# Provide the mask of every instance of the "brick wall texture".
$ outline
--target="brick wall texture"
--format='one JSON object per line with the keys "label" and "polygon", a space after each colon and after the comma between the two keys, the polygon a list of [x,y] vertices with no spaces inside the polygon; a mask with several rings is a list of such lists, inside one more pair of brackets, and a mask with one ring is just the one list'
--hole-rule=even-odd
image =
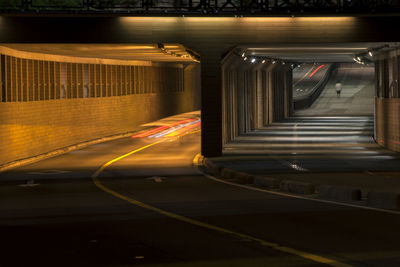
{"label": "brick wall texture", "polygon": [[375,139],[379,145],[383,146],[391,150],[395,151],[400,152],[400,98],[376,98],[375,103],[376,116],[375,117]]}
{"label": "brick wall texture", "polygon": [[172,115],[193,110],[200,109],[200,71],[198,65],[190,65],[185,68],[184,75],[184,92],[179,92],[152,94],[142,94],[122,96],[90,98],[48,100],[42,101],[0,103],[0,166],[16,160],[30,157],[82,142],[111,135],[133,131],[138,125]]}

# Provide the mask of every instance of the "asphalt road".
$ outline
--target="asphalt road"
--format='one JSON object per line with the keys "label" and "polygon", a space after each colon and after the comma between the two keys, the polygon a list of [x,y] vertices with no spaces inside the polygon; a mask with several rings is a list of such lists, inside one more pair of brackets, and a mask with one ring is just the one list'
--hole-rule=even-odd
{"label": "asphalt road", "polygon": [[[400,216],[387,213],[293,198],[254,191],[218,182],[201,174],[193,162],[200,149],[200,136],[197,127],[169,134],[175,136],[126,138],[97,145],[0,174],[0,266],[134,266],[138,265],[155,266],[371,266],[400,266]],[[174,125],[175,121],[196,120],[199,114],[190,114],[149,125],[149,130],[167,125]]]}
{"label": "asphalt road", "polygon": [[299,68],[295,68],[293,71],[293,97],[295,101],[301,99],[308,97],[312,93],[314,88],[320,81],[324,76],[331,65],[332,64],[304,64]]}
{"label": "asphalt road", "polygon": [[[323,116],[348,115],[352,116],[357,115],[367,115],[372,116],[374,115],[375,97],[375,89],[374,68],[371,66],[367,66],[356,64],[347,64],[339,64],[331,74],[328,82],[322,90],[320,95],[309,108],[294,111],[296,116]],[[294,96],[297,90],[303,90],[296,87],[302,86],[308,88],[312,88],[311,84],[306,84],[310,79],[305,79],[296,86],[295,85]],[[343,87],[340,96],[337,95],[335,86],[338,81],[340,81]],[[312,78],[315,79],[321,79],[321,74],[319,70]],[[303,91],[307,93],[307,88]]]}

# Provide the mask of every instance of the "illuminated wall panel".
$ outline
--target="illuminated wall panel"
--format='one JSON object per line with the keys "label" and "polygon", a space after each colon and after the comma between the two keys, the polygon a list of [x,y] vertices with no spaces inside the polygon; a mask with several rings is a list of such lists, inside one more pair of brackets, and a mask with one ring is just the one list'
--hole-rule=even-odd
{"label": "illuminated wall panel", "polygon": [[1,72],[0,81],[1,87],[0,102],[16,102],[93,97],[108,97],[135,94],[166,93],[181,92],[184,90],[183,83],[183,66],[133,66],[98,64],[72,63],[26,59],[5,55],[1,55],[1,61],[0,68]]}

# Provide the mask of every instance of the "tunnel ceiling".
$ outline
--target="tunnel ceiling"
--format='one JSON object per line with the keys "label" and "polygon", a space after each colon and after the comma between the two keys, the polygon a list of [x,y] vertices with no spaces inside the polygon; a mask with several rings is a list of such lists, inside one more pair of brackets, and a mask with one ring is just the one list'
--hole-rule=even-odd
{"label": "tunnel ceiling", "polygon": [[1,44],[1,46],[7,47],[13,49],[27,52],[40,53],[55,55],[79,57],[92,58],[98,58],[122,60],[143,60],[157,62],[197,62],[199,57],[194,51],[192,51],[180,44]]}
{"label": "tunnel ceiling", "polygon": [[379,51],[390,49],[399,45],[399,43],[349,43],[315,44],[309,43],[311,44],[276,44],[272,45],[239,47],[239,53],[244,53],[249,56],[264,57],[275,59],[279,59],[287,61],[300,62],[354,62],[354,57],[361,55],[368,57],[369,61],[374,59],[368,55],[369,50],[375,53]]}

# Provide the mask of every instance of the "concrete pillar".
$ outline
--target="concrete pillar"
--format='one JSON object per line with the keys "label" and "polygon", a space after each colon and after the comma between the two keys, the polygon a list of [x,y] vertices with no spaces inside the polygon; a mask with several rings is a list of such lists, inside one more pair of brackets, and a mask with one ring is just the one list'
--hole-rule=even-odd
{"label": "concrete pillar", "polygon": [[201,101],[202,99],[201,108],[202,108],[201,117],[202,122],[201,127],[201,152],[203,156],[210,157],[222,156],[222,113],[221,88],[222,84],[221,67],[221,54],[214,50],[210,51],[200,51],[201,55]]}
{"label": "concrete pillar", "polygon": [[255,70],[256,81],[255,84],[255,114],[254,129],[256,129],[260,128],[264,126],[263,122],[264,114],[264,105],[265,101],[264,100],[265,94],[264,94],[266,78],[265,80],[265,68],[267,68],[267,65],[263,63],[256,65]]}
{"label": "concrete pillar", "polygon": [[378,144],[394,151],[400,152],[400,82],[399,84],[400,74],[398,66],[400,62],[400,49],[399,49],[388,52],[383,52],[377,55],[375,66],[376,78],[375,114],[375,139]]}
{"label": "concrete pillar", "polygon": [[284,119],[290,113],[286,110],[291,106],[288,104],[290,93],[286,92],[291,89],[291,71],[289,66],[279,63],[271,64],[270,68],[268,68],[267,73],[268,80],[267,83],[267,91],[268,113],[268,117],[267,124],[269,124]]}

